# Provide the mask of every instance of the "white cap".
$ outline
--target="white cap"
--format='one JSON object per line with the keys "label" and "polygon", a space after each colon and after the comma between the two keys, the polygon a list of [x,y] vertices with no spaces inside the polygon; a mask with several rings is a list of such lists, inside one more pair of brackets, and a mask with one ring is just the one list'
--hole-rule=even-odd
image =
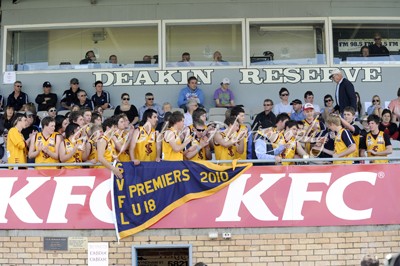
{"label": "white cap", "polygon": [[329,79],[332,79],[333,75],[338,74],[342,74],[342,73],[340,69],[336,68],[337,69],[332,70],[330,73]]}
{"label": "white cap", "polygon": [[314,109],[314,108],[313,104],[309,103],[306,103],[303,108],[303,110]]}
{"label": "white cap", "polygon": [[224,78],[221,83],[222,84],[230,84],[230,80],[228,78]]}

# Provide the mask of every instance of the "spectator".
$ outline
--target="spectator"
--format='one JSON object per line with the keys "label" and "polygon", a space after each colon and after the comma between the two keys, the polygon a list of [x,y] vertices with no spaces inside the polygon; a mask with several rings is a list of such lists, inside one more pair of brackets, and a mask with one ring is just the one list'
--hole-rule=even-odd
{"label": "spectator", "polygon": [[169,119],[169,129],[165,131],[163,138],[162,145],[162,159],[166,161],[183,161],[183,152],[184,148],[188,145],[192,138],[187,138],[182,144],[182,140],[180,137],[180,133],[183,129],[184,125],[184,116],[180,111],[176,111],[172,113]]}
{"label": "spectator", "polygon": [[362,46],[360,50],[360,52],[361,56],[365,58],[368,57],[369,57],[369,50],[368,46]]}
{"label": "spectator", "polygon": [[121,96],[121,105],[118,105],[115,110],[113,115],[117,115],[121,113],[125,113],[127,116],[131,124],[135,125],[138,121],[139,119],[138,115],[139,116],[137,109],[135,106],[129,103],[130,97],[128,93],[123,93]]}
{"label": "spectator", "polygon": [[152,56],[148,55],[144,55],[142,60],[144,61],[142,62],[146,62],[151,63]]}
{"label": "spectator", "polygon": [[397,92],[397,98],[390,101],[388,108],[392,113],[393,115],[393,121],[391,122],[395,122],[400,120],[399,118],[400,116],[400,87]]}
{"label": "spectator", "polygon": [[87,140],[85,147],[86,151],[86,153],[88,156],[86,162],[89,162],[95,165],[98,161],[97,143],[103,134],[104,133],[101,125],[95,124],[90,127],[89,134],[90,137],[88,142]]}
{"label": "spectator", "polygon": [[[35,159],[35,164],[48,163],[59,163],[59,156],[58,151],[61,141],[61,137],[55,130],[55,119],[51,117],[45,117],[42,121],[42,132],[38,132],[33,139],[30,144],[29,151],[29,159]],[[57,169],[60,167],[54,166],[45,166],[47,167],[36,166],[35,169]]]}
{"label": "spectator", "polygon": [[319,105],[315,104],[314,103],[314,96],[312,91],[306,91],[304,95],[304,99],[305,103],[311,103],[314,107],[314,115],[317,116],[321,113],[321,111]]}
{"label": "spectator", "polygon": [[60,102],[63,110],[71,110],[73,105],[77,103],[78,101],[77,93],[82,90],[80,88],[79,85],[79,80],[76,78],[72,78],[70,81],[70,89],[64,91]]}
{"label": "spectator", "polygon": [[165,102],[164,104],[163,102],[162,110],[165,116],[165,113],[173,111],[172,110],[172,106],[169,102]]}
{"label": "spectator", "polygon": [[313,105],[309,103],[306,103],[303,108],[304,116],[305,114],[305,119],[303,120],[305,133],[304,137],[301,141],[305,143],[305,149],[307,153],[310,153],[313,147],[312,143],[316,143],[318,139],[325,134],[325,132],[326,128],[324,123],[319,119],[315,117]]}
{"label": "spectator", "polygon": [[[62,144],[59,145],[59,158],[62,163],[79,163],[83,162],[83,158],[84,154],[83,153],[85,146],[85,144],[81,142],[78,138],[79,125],[74,123],[70,123],[66,128],[65,133],[65,138]],[[82,166],[63,166],[63,168],[70,169],[78,169]]]}
{"label": "spectator", "polygon": [[84,122],[85,125],[90,125],[92,116],[92,111],[89,109],[84,109],[82,110]]}
{"label": "spectator", "polygon": [[103,120],[101,114],[100,114],[97,112],[93,112],[91,116],[91,123],[94,125],[100,125],[101,127]]}
{"label": "spectator", "polygon": [[95,82],[95,87],[96,93],[93,95],[92,95],[91,99],[94,105],[95,106],[99,106],[104,110],[105,110],[112,107],[110,103],[110,95],[108,91],[103,90],[103,82],[99,80]]}
{"label": "spectator", "polygon": [[374,38],[374,44],[371,44],[369,47],[369,56],[373,57],[380,56],[389,56],[389,51],[382,43],[382,37],[380,33],[375,33]]}
{"label": "spectator", "polygon": [[[245,111],[243,107],[244,106],[239,105],[237,106],[236,106],[231,109],[230,116],[236,118],[236,119],[239,124],[239,129],[237,130],[237,134],[238,136],[242,136],[243,139],[244,137],[244,152],[240,154],[239,152],[237,155],[238,156],[236,159],[246,160],[247,159],[253,159],[251,158],[252,152],[252,137],[248,137],[251,133],[251,129],[244,124],[245,120]],[[249,158],[247,158],[247,155],[249,155]]]}
{"label": "spectator", "polygon": [[252,127],[253,130],[256,130],[260,128],[268,128],[274,126],[276,121],[276,117],[272,110],[274,106],[273,101],[270,99],[265,99],[263,105],[264,111],[263,111],[258,114],[257,114],[251,127]]}
{"label": "spectator", "polygon": [[214,93],[215,106],[218,107],[233,107],[234,105],[234,97],[233,92],[229,89],[230,81],[228,78],[224,78],[220,84],[221,85]]}
{"label": "spectator", "polygon": [[119,169],[111,164],[115,159],[116,153],[114,142],[112,138],[114,135],[116,124],[117,122],[115,118],[111,117],[105,120],[103,124],[103,130],[104,134],[102,135],[100,139],[97,143],[97,152],[98,161],[103,165],[98,168],[106,168],[113,172],[114,175],[118,178],[122,178],[122,174]]}
{"label": "spectator", "polygon": [[295,121],[301,121],[305,119],[305,116],[303,112],[303,108],[301,100],[297,99],[295,99],[289,104],[293,106],[293,109],[290,118]]}
{"label": "spectator", "polygon": [[4,128],[8,130],[12,127],[12,122],[15,115],[14,107],[12,106],[7,106],[3,115],[2,120]]}
{"label": "spectator", "polygon": [[25,112],[26,121],[26,125],[24,129],[21,132],[27,142],[28,148],[29,148],[30,143],[29,141],[33,135],[34,135],[39,131],[39,127],[34,124],[35,118],[36,118],[35,114],[29,111]]}
{"label": "spectator", "polygon": [[281,88],[279,92],[279,97],[280,95],[281,102],[275,105],[274,110],[274,114],[277,115],[281,113],[286,113],[289,115],[290,115],[292,111],[292,107],[289,102],[289,91],[285,88]]}
{"label": "spectator", "polygon": [[[38,129],[40,126],[40,118],[35,114],[37,114],[36,109],[36,107],[34,103],[30,103],[30,102],[28,103],[23,105],[23,106],[20,111],[21,112],[25,112],[32,113],[34,118],[33,125],[35,125]],[[29,121],[29,118],[28,119]]]}
{"label": "spectator", "polygon": [[82,90],[77,93],[78,98],[78,102],[75,103],[75,105],[79,106],[80,109],[88,109],[92,110],[94,109],[94,105],[92,101],[93,100],[88,99],[87,94],[85,90]]}
{"label": "spectator", "polygon": [[65,136],[65,132],[67,125],[68,127],[69,122],[69,118],[65,116],[59,115],[57,115],[55,119],[56,123],[55,127],[55,131],[64,138]]}
{"label": "spectator", "polygon": [[[390,137],[382,131],[379,130],[379,126],[380,120],[379,116],[373,114],[368,116],[368,123],[370,131],[363,140],[360,145],[361,154],[364,154],[365,151],[367,151],[367,156],[371,157],[380,156],[378,157],[386,156],[392,153],[392,146],[390,141]],[[388,160],[375,160],[370,163],[388,163]]]}
{"label": "spectator", "polygon": [[129,145],[132,136],[133,130],[131,132],[129,125],[129,121],[126,115],[127,114],[122,113],[116,116],[115,115],[116,123],[116,131],[112,139],[114,142],[115,147],[116,151],[118,154],[118,161],[123,162],[130,162],[131,160],[129,154]]}
{"label": "spectator", "polygon": [[220,51],[215,51],[213,55],[213,62],[210,64],[213,66],[230,65],[226,61],[222,59],[222,55]]}
{"label": "spectator", "polygon": [[136,166],[142,161],[160,161],[161,149],[161,142],[157,141],[159,132],[155,130],[158,123],[158,115],[156,111],[152,109],[147,109],[143,114],[143,118],[140,123],[139,127],[134,131],[132,139],[130,143],[129,150],[130,157]]}
{"label": "spectator", "polygon": [[47,111],[50,107],[54,107],[55,108],[57,104],[57,96],[55,93],[51,93],[52,86],[50,82],[48,81],[47,81],[43,83],[43,94],[38,94],[35,100],[35,101],[38,106],[38,111]]}
{"label": "spectator", "polygon": [[139,120],[142,120],[144,112],[149,109],[152,109],[156,111],[158,115],[158,121],[160,122],[164,121],[163,120],[164,113],[162,107],[153,100],[155,100],[154,95],[150,92],[149,92],[145,94],[145,104],[139,108]]}
{"label": "spectator", "polygon": [[[306,153],[296,138],[298,134],[298,130],[299,130],[297,121],[293,120],[290,120],[285,123],[285,130],[283,134],[284,136],[283,140],[284,140],[285,149],[283,151],[279,156],[283,159],[294,159],[296,155],[302,157],[307,154]],[[282,165],[294,165],[294,162],[282,162]]]}
{"label": "spectator", "polygon": [[334,102],[333,97],[329,94],[328,94],[324,96],[324,108],[321,109],[322,118],[323,118],[325,122],[330,113],[332,113],[332,112],[334,108]]}
{"label": "spectator", "polygon": [[118,64],[118,60],[116,55],[110,55],[109,58],[108,62],[112,64]]}
{"label": "spectator", "polygon": [[360,95],[358,92],[355,92],[356,96],[356,108],[357,106],[356,112],[355,114],[358,119],[363,115],[362,106]]}
{"label": "spectator", "polygon": [[193,124],[193,120],[192,115],[194,111],[198,108],[198,104],[196,100],[194,99],[189,99],[186,106],[187,107],[187,111],[184,115],[184,127],[187,127]]}
{"label": "spectator", "polygon": [[69,120],[70,124],[73,123],[77,124],[81,129],[85,124],[85,122],[83,117],[83,113],[80,109],[80,111],[75,111],[71,112],[69,116]]}
{"label": "spectator", "polygon": [[377,257],[373,257],[370,255],[366,255],[361,261],[360,265],[363,266],[378,266],[380,265],[379,260]]}
{"label": "spectator", "polygon": [[14,84],[14,91],[8,96],[7,105],[8,106],[13,106],[15,111],[20,111],[24,104],[28,103],[28,96],[26,93],[22,92],[22,82],[20,81],[15,81]]}
{"label": "spectator", "polygon": [[220,131],[215,133],[213,140],[214,144],[214,148],[216,160],[231,160],[239,158],[242,154],[246,154],[244,146],[244,137],[245,131],[240,131],[240,135],[236,134],[240,129],[240,125],[236,118],[231,116],[232,117],[227,118],[224,122],[227,127],[224,131]]}
{"label": "spectator", "polygon": [[195,99],[198,103],[200,107],[204,107],[204,94],[202,90],[197,86],[198,81],[196,77],[192,76],[188,78],[188,85],[182,89],[181,90],[178,97],[178,106],[186,111],[186,105],[189,99]]}
{"label": "spectator", "polygon": [[[362,126],[357,120],[356,122],[355,110],[351,107],[346,107],[343,113],[343,117],[339,116],[341,120],[341,122],[344,128],[348,130],[351,134],[356,145],[356,149],[354,153],[353,153],[351,157],[358,157],[360,156],[359,151],[360,141],[362,130]],[[354,163],[359,163],[358,161]]]}
{"label": "spectator", "polygon": [[369,106],[367,110],[367,115],[375,114],[376,115],[380,117],[382,116],[382,113],[383,109],[381,105],[381,101],[379,96],[378,95],[374,95],[372,98],[372,105]]}
{"label": "spectator", "polygon": [[25,114],[17,113],[14,118],[12,125],[13,127],[9,130],[7,138],[7,142],[6,146],[8,155],[8,164],[20,164],[27,163],[27,143],[24,138],[21,132],[27,125],[27,119]]}
{"label": "spectator", "polygon": [[182,55],[182,57],[180,61],[178,61],[178,66],[183,66],[181,67],[188,66],[194,66],[194,64],[189,60],[191,60],[190,53],[186,52],[185,51]]}
{"label": "spectator", "polygon": [[57,111],[55,107],[49,107],[49,109],[47,111],[47,116],[51,117],[55,119],[55,118],[57,115]]}
{"label": "spectator", "polygon": [[379,125],[379,130],[384,132],[385,134],[389,135],[390,138],[394,140],[397,140],[399,136],[398,127],[396,123],[392,122],[392,114],[390,110],[388,109],[383,109],[381,117],[382,119]]}
{"label": "spectator", "polygon": [[356,97],[354,87],[352,83],[350,81],[343,77],[342,71],[338,69],[334,69],[329,77],[332,80],[337,83],[336,88],[335,97],[336,101],[336,105],[334,108],[335,111],[339,111],[340,114],[342,114],[345,107],[350,106],[354,108],[355,110],[357,109],[356,102]]}
{"label": "spectator", "polygon": [[[323,149],[324,152],[330,155],[334,158],[349,158],[353,155],[356,150],[356,145],[350,131],[344,129],[341,125],[341,117],[335,114],[330,114],[327,119],[326,123],[328,127],[331,131],[335,132],[334,149],[335,150],[331,150],[324,148]],[[352,164],[352,161],[348,160],[346,161],[333,161],[333,164]],[[353,111],[354,113],[354,108]]]}
{"label": "spectator", "polygon": [[91,51],[87,51],[85,55],[85,58],[80,61],[79,64],[86,64],[95,63],[96,59],[96,58],[95,54],[93,50],[89,50]]}

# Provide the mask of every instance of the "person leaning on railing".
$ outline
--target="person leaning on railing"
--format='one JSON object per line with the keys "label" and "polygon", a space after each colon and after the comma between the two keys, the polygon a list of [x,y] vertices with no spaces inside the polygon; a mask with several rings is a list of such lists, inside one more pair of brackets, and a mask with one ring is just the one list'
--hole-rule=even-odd
{"label": "person leaning on railing", "polygon": [[13,127],[9,130],[7,138],[7,142],[8,164],[22,164],[27,163],[27,142],[24,138],[21,132],[27,125],[27,119],[25,114],[17,113],[14,118],[12,123]]}

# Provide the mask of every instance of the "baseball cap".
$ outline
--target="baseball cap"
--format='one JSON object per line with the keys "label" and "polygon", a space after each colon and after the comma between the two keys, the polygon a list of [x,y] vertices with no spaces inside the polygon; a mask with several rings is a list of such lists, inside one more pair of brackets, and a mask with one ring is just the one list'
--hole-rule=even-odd
{"label": "baseball cap", "polygon": [[48,81],[47,81],[43,83],[43,87],[52,87],[51,83]]}
{"label": "baseball cap", "polygon": [[336,68],[337,69],[332,70],[330,73],[329,79],[332,79],[333,75],[338,74],[342,74],[341,70]]}
{"label": "baseball cap", "polygon": [[314,108],[313,104],[309,103],[306,103],[303,108],[303,110],[314,109]]}
{"label": "baseball cap", "polygon": [[291,105],[298,104],[302,104],[302,101],[298,99],[293,100],[290,104]]}
{"label": "baseball cap", "polygon": [[228,78],[224,78],[221,83],[222,84],[230,84],[230,80]]}
{"label": "baseball cap", "polygon": [[79,84],[79,80],[77,78],[73,78],[70,80],[70,84]]}

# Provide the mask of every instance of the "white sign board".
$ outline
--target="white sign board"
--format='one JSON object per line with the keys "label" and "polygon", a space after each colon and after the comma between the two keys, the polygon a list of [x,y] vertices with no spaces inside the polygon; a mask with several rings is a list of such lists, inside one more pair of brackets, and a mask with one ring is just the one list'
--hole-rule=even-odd
{"label": "white sign board", "polygon": [[[364,46],[369,46],[369,45],[374,43],[374,41],[370,39],[339,39],[338,42],[338,51],[341,52],[360,52],[361,47]],[[399,51],[400,47],[400,39],[382,39],[382,44],[387,47],[388,51]]]}
{"label": "white sign board", "polygon": [[13,84],[16,80],[16,72],[12,71],[6,71],[8,72],[4,72],[3,79],[3,83],[6,84]]}
{"label": "white sign board", "polygon": [[108,266],[108,258],[109,248],[108,243],[99,242],[97,243],[90,243],[89,241],[88,246],[88,266]]}

